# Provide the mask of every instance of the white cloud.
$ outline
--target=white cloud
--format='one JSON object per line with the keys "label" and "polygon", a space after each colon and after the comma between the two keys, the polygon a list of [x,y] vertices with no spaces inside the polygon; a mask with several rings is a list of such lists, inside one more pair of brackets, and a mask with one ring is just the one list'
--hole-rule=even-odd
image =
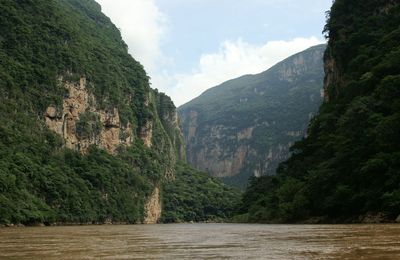
{"label": "white cloud", "polygon": [[156,0],[95,0],[102,6],[102,10],[121,31],[122,37],[129,47],[129,51],[133,57],[143,64],[147,72],[151,77],[152,86],[170,95],[177,106],[189,101],[199,95],[207,89],[217,85],[227,80],[247,74],[255,74],[265,70],[287,57],[314,45],[321,43],[316,37],[306,38],[299,38],[288,41],[270,41],[263,45],[255,45],[240,39],[233,41],[226,41],[221,44],[219,50],[215,53],[203,54],[195,67],[191,72],[179,73],[169,70],[174,58],[163,55],[161,46],[167,35],[168,29],[168,20],[156,5]]}
{"label": "white cloud", "polygon": [[150,73],[156,70],[159,62],[165,60],[162,54],[160,45],[167,31],[167,18],[157,7],[154,0],[95,0],[102,6],[102,10],[121,31],[122,37],[129,47],[129,51],[132,56],[144,65],[145,69]]}
{"label": "white cloud", "polygon": [[159,75],[152,80],[156,86],[168,84],[172,87],[168,93],[172,98],[177,106],[189,101],[199,95],[207,89],[222,83],[227,80],[247,74],[255,74],[266,70],[280,61],[288,57],[309,47],[319,44],[323,42],[315,37],[309,38],[298,38],[288,41],[272,41],[260,46],[248,43],[240,39],[234,42],[230,41],[226,41],[222,43],[218,52],[209,54],[203,54],[199,61],[198,68],[191,73],[171,76],[165,75]]}

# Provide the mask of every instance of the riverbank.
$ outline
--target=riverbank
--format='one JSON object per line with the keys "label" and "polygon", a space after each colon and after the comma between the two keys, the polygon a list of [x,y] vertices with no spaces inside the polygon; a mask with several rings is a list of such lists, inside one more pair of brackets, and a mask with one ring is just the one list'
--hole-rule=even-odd
{"label": "riverbank", "polygon": [[[10,228],[15,227],[13,228],[24,227],[55,227],[59,226],[63,227],[74,226],[89,226],[120,225],[151,225],[153,224],[148,224],[141,222],[134,223],[124,222],[117,222],[107,221],[105,222],[94,222],[76,223],[66,222],[44,223],[33,223],[29,224],[15,223],[0,224],[0,228]],[[235,223],[231,221],[219,219],[212,219],[214,220],[197,221],[193,221],[171,222],[161,222],[155,224],[212,224]]]}
{"label": "riverbank", "polygon": [[274,220],[257,221],[253,221],[250,219],[248,214],[237,215],[233,217],[230,221],[230,223],[248,223],[271,224],[393,224],[400,223],[400,215],[396,216],[389,215],[381,212],[376,213],[368,213],[363,215],[357,216],[343,216],[335,217],[323,216],[311,217],[307,219],[291,221],[283,221],[278,219]]}
{"label": "riverbank", "polygon": [[21,227],[47,227],[65,226],[63,227],[72,226],[94,226],[99,225],[97,226],[108,225],[131,225],[144,224],[142,223],[138,223],[118,222],[100,222],[90,223],[92,222],[84,223],[69,223],[60,222],[56,223],[38,223],[26,224],[18,223],[16,224],[14,223],[0,224],[0,228],[5,228],[16,227],[14,228]]}
{"label": "riverbank", "polygon": [[[400,224],[400,215],[395,218],[383,213],[369,213],[361,216],[339,217],[334,218],[325,216],[309,218],[305,220],[301,220],[290,222],[286,222],[277,220],[256,222],[254,221],[249,221],[247,214],[237,215],[230,219],[217,219],[202,221],[193,221],[171,222],[161,222],[156,224],[229,224],[316,224],[314,225],[321,224]],[[120,222],[104,221],[106,222],[97,222],[75,223],[66,222],[46,223],[34,223],[30,224],[14,223],[0,224],[0,228],[36,227],[53,226],[81,226],[124,225],[149,225],[141,222],[137,223]]]}

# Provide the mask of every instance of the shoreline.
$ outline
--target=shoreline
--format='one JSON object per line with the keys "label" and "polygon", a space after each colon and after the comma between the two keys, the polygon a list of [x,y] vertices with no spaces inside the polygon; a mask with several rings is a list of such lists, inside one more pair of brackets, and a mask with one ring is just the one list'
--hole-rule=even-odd
{"label": "shoreline", "polygon": [[194,224],[238,224],[261,225],[316,225],[314,226],[323,225],[375,225],[396,224],[400,224],[400,222],[395,220],[393,221],[369,222],[333,222],[315,222],[306,220],[308,221],[294,222],[234,222],[236,221],[216,222],[205,221],[197,222],[181,222],[159,223],[150,224],[140,223],[127,223],[123,222],[109,223],[58,223],[46,224],[42,223],[30,224],[25,225],[20,223],[16,224],[0,224],[0,229],[5,228],[18,228],[41,227],[67,227],[90,226],[113,226],[148,225],[162,225],[185,224],[189,225]]}

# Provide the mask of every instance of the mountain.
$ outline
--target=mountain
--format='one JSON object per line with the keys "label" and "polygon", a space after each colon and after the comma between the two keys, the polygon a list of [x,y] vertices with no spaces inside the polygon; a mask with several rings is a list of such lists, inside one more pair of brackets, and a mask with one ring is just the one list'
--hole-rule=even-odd
{"label": "mountain", "polygon": [[261,222],[294,222],[298,221],[321,222],[371,222],[394,221],[400,212],[400,30],[400,2],[392,0],[336,0],[330,11],[325,31],[330,42],[325,54],[325,99],[316,117],[312,120],[307,137],[293,146],[291,158],[279,166],[277,177],[253,179],[243,199],[242,213],[247,213],[247,220]]}
{"label": "mountain", "polygon": [[226,82],[208,90],[198,97],[178,108],[178,112],[181,117],[188,161],[197,168],[208,172],[214,176],[220,177],[226,183],[245,188],[249,176],[273,175],[279,163],[289,157],[289,147],[296,141],[303,137],[309,121],[317,110],[322,100],[323,72],[323,55],[326,45],[319,45],[292,56],[274,66],[268,70],[256,75],[247,75]]}
{"label": "mountain", "polygon": [[[143,223],[153,223],[160,221],[162,214],[168,214],[175,209],[164,209],[165,199],[163,187],[186,184],[196,179],[199,186],[192,194],[199,196],[205,189],[207,196],[214,197],[216,185],[227,200],[221,201],[210,200],[210,205],[219,211],[210,212],[204,205],[192,206],[200,216],[193,215],[197,219],[224,217],[231,214],[224,209],[232,208],[230,202],[238,198],[238,192],[223,185],[205,174],[183,166],[185,158],[184,143],[175,106],[168,96],[150,88],[149,79],[141,65],[129,55],[119,31],[101,11],[101,7],[94,0],[5,0],[0,3],[0,224],[108,223],[112,222]],[[186,201],[180,200],[177,206],[186,207]],[[175,197],[185,196],[176,190]],[[188,177],[180,178],[185,173]]]}

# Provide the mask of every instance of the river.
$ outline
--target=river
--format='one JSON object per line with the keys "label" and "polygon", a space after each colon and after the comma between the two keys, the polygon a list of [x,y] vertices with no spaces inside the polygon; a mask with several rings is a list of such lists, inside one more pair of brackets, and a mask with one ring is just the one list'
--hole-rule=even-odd
{"label": "river", "polygon": [[0,228],[0,259],[16,259],[20,260],[31,259],[181,259],[400,259],[400,225],[393,224],[377,225],[270,225],[248,224],[170,224],[166,225],[114,225],[92,226],[50,227]]}

